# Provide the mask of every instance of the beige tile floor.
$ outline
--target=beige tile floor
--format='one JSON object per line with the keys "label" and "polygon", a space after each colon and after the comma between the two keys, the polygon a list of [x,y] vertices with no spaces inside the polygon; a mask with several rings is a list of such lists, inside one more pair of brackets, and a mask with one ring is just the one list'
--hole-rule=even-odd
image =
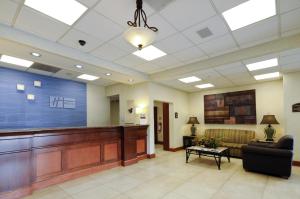
{"label": "beige tile floor", "polygon": [[26,197],[26,199],[300,199],[300,167],[294,167],[292,177],[288,180],[244,171],[242,167],[242,162],[238,159],[232,159],[230,164],[225,158],[222,162],[222,168],[219,172],[213,159],[209,158],[203,158],[191,157],[188,164],[185,163],[185,154],[183,150],[175,153],[163,151],[159,146],[156,151],[157,158],[149,160],[145,160],[141,161],[137,164],[127,167],[120,167],[70,181],[35,192],[33,195]]}

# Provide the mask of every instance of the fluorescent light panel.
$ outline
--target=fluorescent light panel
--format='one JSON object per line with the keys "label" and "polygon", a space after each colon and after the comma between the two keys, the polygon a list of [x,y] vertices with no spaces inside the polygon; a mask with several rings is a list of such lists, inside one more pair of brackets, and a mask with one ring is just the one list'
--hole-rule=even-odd
{"label": "fluorescent light panel", "polygon": [[27,68],[31,66],[34,62],[18,58],[6,55],[2,55],[0,59],[1,62],[3,62],[11,64],[20,66],[24,67],[28,67]]}
{"label": "fluorescent light panel", "polygon": [[53,18],[62,22],[66,24],[71,25],[78,19],[82,16],[82,15],[88,8],[75,0],[25,0],[24,4],[27,6],[32,8]]}
{"label": "fluorescent light panel", "polygon": [[273,72],[275,73],[271,73],[259,75],[254,76],[255,79],[258,80],[270,79],[277,78],[281,75],[280,74],[279,72]]}
{"label": "fluorescent light panel", "polygon": [[77,77],[77,78],[86,80],[91,81],[95,81],[93,80],[99,79],[99,77],[91,75],[85,74],[83,74]]}
{"label": "fluorescent light panel", "polygon": [[188,77],[179,79],[178,80],[184,83],[191,83],[201,81],[201,79],[195,76],[190,76],[192,77]]}
{"label": "fluorescent light panel", "polygon": [[236,30],[254,23],[265,19],[270,17],[276,15],[276,0],[250,0],[224,12],[223,11],[223,15],[228,24],[232,31]]}
{"label": "fluorescent light panel", "polygon": [[157,48],[152,45],[151,45],[147,47],[146,47],[141,50],[139,50],[133,53],[135,55],[139,57],[148,61],[152,61],[153,60],[164,56],[167,55],[166,53]]}
{"label": "fluorescent light panel", "polygon": [[274,59],[271,59],[263,61],[250,64],[248,64],[246,65],[249,71],[261,70],[262,69],[278,66],[278,59],[276,58],[272,58]]}
{"label": "fluorescent light panel", "polygon": [[208,83],[206,84],[196,85],[195,87],[202,89],[214,87],[214,85],[212,84]]}

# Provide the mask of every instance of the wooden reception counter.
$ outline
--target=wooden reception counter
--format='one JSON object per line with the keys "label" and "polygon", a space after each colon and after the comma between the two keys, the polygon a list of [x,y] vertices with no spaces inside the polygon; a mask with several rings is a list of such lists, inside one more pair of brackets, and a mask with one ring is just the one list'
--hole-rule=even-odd
{"label": "wooden reception counter", "polygon": [[75,128],[53,129],[23,130],[4,132],[0,132],[0,199],[4,199],[18,198],[30,194],[35,190],[68,180],[121,165],[126,166],[135,163],[139,160],[147,157],[147,125],[138,126],[134,125],[132,126],[123,126],[90,128]]}

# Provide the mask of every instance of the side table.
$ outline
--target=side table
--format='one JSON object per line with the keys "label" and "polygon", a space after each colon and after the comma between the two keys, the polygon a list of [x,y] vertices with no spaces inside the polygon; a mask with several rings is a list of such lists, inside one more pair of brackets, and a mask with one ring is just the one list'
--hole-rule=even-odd
{"label": "side table", "polygon": [[183,147],[185,150],[188,146],[189,147],[193,145],[193,142],[196,137],[197,136],[183,136]]}

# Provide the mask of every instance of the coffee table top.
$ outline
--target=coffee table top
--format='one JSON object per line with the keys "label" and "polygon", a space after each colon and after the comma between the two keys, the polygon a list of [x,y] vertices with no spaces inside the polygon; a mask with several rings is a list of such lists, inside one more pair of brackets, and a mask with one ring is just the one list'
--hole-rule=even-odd
{"label": "coffee table top", "polygon": [[229,149],[226,147],[209,148],[202,146],[192,146],[185,149],[190,150],[192,150],[204,152],[220,153],[224,152],[225,151]]}

